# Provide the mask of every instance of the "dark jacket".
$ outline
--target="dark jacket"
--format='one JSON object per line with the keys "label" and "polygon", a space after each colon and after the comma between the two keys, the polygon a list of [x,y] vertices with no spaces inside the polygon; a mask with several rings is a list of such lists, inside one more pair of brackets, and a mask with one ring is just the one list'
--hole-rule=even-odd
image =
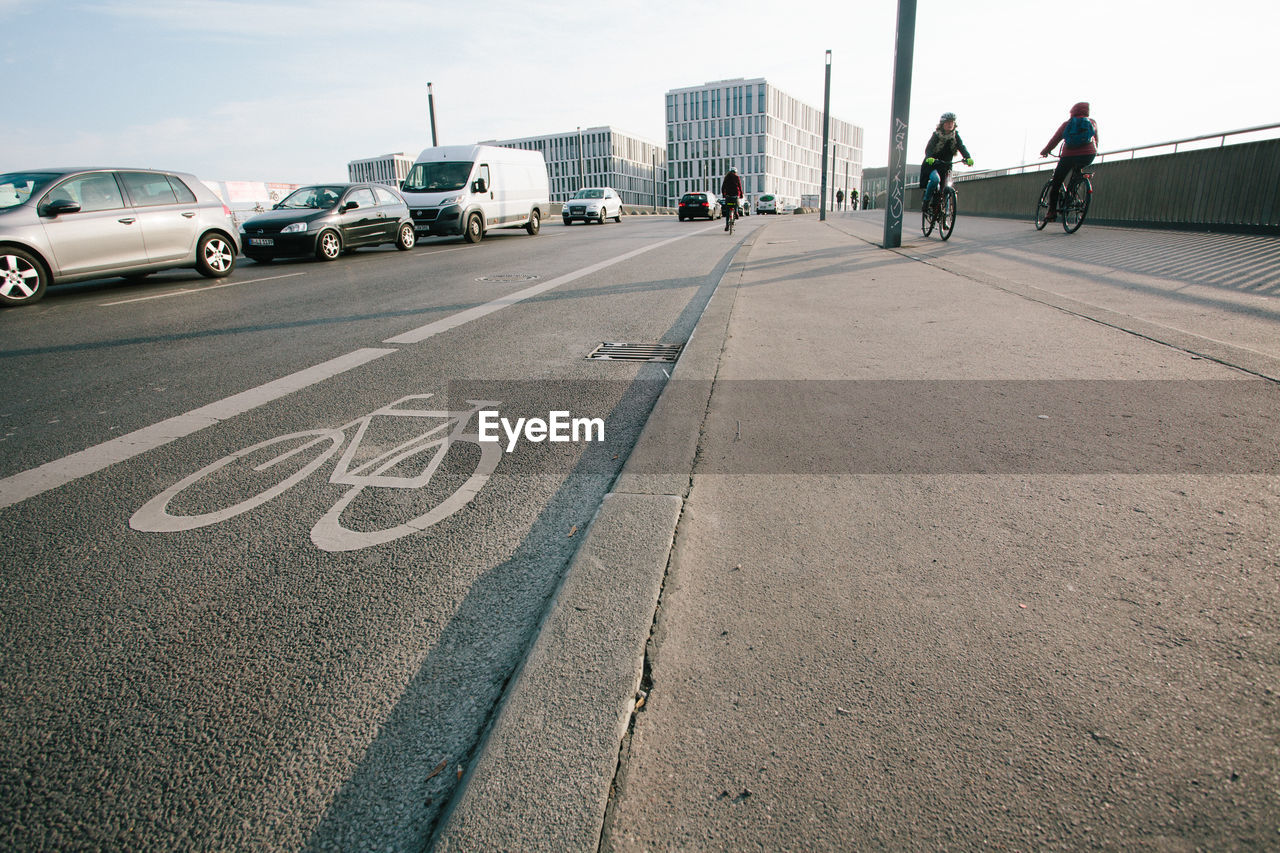
{"label": "dark jacket", "polygon": [[726,174],[722,184],[720,196],[725,197],[740,197],[744,195],[742,183],[739,175],[735,172],[731,172]]}
{"label": "dark jacket", "polygon": [[[1097,155],[1097,122],[1090,118],[1090,122],[1093,127],[1094,133],[1093,137],[1086,145],[1072,148],[1065,147],[1061,153],[1062,157],[1081,155]],[[1054,147],[1062,141],[1069,121],[1061,125],[1041,152],[1041,156],[1048,156]],[[1074,118],[1078,116],[1089,117],[1090,107],[1089,102],[1080,102],[1071,107],[1070,116]]]}
{"label": "dark jacket", "polygon": [[945,139],[939,131],[935,130],[926,147],[925,159],[932,158],[948,162],[953,160],[957,150],[964,155],[964,159],[971,159],[971,156],[964,144],[957,130],[951,139]]}
{"label": "dark jacket", "polygon": [[939,129],[935,129],[926,147],[925,159],[932,158],[939,161],[931,165],[922,162],[920,173],[919,186],[923,189],[927,184],[930,176],[935,169],[944,178],[957,151],[963,154],[965,159],[971,159],[971,156],[964,144],[957,129],[951,138],[944,138]]}

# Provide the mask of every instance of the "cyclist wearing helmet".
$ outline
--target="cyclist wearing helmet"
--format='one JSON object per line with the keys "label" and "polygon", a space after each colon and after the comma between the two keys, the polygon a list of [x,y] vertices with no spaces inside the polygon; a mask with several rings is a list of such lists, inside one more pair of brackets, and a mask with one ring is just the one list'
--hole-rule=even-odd
{"label": "cyclist wearing helmet", "polygon": [[951,162],[957,150],[964,155],[966,165],[973,166],[973,161],[956,128],[956,115],[952,112],[944,112],[940,118],[939,122],[926,147],[926,156],[921,170],[920,187],[924,189],[924,205],[926,209],[932,198],[934,190],[945,178],[950,169]]}
{"label": "cyclist wearing helmet", "polygon": [[[720,193],[722,198],[732,203],[736,208],[744,194],[742,182],[735,167],[731,166],[723,180]],[[725,230],[729,231],[729,223],[726,216]],[[734,215],[732,211],[727,215]]]}
{"label": "cyclist wearing helmet", "polygon": [[1040,157],[1048,157],[1052,149],[1061,141],[1063,145],[1053,176],[1046,222],[1056,221],[1058,199],[1066,176],[1073,170],[1078,170],[1092,163],[1097,153],[1097,123],[1090,117],[1090,103],[1080,102],[1072,106],[1069,119],[1060,126],[1049,142],[1040,153]]}

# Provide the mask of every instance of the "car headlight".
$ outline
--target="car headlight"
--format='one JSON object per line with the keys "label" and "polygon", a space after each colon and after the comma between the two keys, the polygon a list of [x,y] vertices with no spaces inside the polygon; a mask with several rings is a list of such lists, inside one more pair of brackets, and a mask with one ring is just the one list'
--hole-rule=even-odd
{"label": "car headlight", "polygon": [[461,201],[461,196],[452,196],[454,197],[445,198],[440,202],[440,206],[443,207],[452,205],[457,204]]}
{"label": "car headlight", "polygon": [[308,229],[308,223],[304,222],[299,222],[288,225],[281,229],[281,233],[297,233],[306,232]]}

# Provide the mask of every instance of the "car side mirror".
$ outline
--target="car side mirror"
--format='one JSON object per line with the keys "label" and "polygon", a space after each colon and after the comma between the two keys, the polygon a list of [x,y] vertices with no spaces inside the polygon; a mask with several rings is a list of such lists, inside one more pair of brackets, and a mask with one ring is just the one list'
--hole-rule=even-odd
{"label": "car side mirror", "polygon": [[359,208],[359,203],[353,200],[345,203],[342,207],[342,213],[350,210]]}
{"label": "car side mirror", "polygon": [[80,204],[70,199],[57,199],[45,205],[43,211],[44,215],[57,217],[56,216],[64,214],[80,212],[82,208]]}
{"label": "car side mirror", "polygon": [[488,191],[487,182],[482,178],[474,180],[472,187],[472,193],[483,193]]}

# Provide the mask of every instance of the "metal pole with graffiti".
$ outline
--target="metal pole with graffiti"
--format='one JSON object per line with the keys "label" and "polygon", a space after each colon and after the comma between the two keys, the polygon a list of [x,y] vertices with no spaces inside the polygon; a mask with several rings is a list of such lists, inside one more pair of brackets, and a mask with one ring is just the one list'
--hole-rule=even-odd
{"label": "metal pole with graffiti", "polygon": [[906,145],[909,122],[910,93],[913,58],[916,0],[899,0],[896,40],[887,192],[883,247],[888,249],[901,247],[906,171]]}

